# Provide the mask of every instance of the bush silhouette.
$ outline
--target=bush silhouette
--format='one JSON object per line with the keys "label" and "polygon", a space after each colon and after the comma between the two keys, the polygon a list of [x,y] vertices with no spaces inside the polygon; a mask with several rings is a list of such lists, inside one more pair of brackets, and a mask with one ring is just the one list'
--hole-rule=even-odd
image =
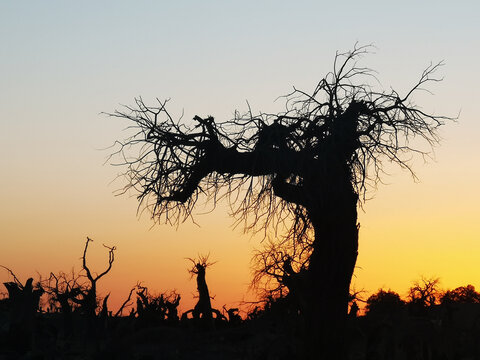
{"label": "bush silhouette", "polygon": [[402,310],[405,306],[405,302],[401,299],[399,294],[391,290],[387,290],[379,289],[377,293],[373,294],[367,299],[366,304],[366,309],[367,315],[380,316],[387,316],[398,312]]}

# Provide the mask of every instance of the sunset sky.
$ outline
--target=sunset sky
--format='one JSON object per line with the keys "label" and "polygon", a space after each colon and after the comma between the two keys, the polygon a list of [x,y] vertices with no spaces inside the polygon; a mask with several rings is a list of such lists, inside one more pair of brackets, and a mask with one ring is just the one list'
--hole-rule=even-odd
{"label": "sunset sky", "polygon": [[[245,111],[247,99],[254,111],[276,112],[283,104],[275,98],[291,91],[293,86],[310,91],[331,68],[335,52],[352,49],[355,43],[376,45],[375,52],[363,58],[361,63],[376,70],[383,88],[406,93],[430,62],[445,62],[439,73],[445,79],[428,87],[434,94],[421,93],[414,99],[425,111],[460,118],[445,125],[441,131],[442,141],[431,162],[416,161],[417,183],[405,172],[396,167],[359,211],[360,249],[353,285],[370,293],[383,286],[405,294],[410,284],[421,276],[439,277],[443,288],[472,284],[480,288],[479,182],[480,176],[479,110],[480,6],[477,1],[406,1],[402,2],[366,1],[321,2],[317,1],[202,1],[1,1],[0,8],[0,264],[11,268],[22,281],[39,273],[45,278],[51,272],[79,270],[86,235],[94,239],[88,258],[93,271],[104,271],[108,255],[102,244],[117,246],[116,259],[111,273],[97,284],[102,295],[111,292],[111,305],[115,311],[137,280],[157,292],[175,289],[182,294],[182,310],[194,304],[195,282],[186,271],[190,263],[185,258],[208,253],[217,263],[206,272],[214,307],[232,306],[248,296],[251,256],[261,239],[234,228],[225,203],[207,216],[200,207],[195,221],[178,226],[154,225],[148,213],[138,216],[135,196],[113,196],[125,183],[114,181],[120,170],[105,163],[115,139],[124,139],[126,123],[103,114],[133,103],[134,97],[141,95],[147,104],[156,99],[171,98],[170,113],[190,119],[195,115],[211,115],[220,120],[231,119],[235,110]],[[11,280],[7,272],[0,268],[0,282]]]}

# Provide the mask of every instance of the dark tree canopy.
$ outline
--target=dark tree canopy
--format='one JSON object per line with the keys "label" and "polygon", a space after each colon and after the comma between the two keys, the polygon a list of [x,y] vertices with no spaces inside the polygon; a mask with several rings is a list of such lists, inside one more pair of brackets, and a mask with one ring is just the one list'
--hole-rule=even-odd
{"label": "dark tree canopy", "polygon": [[458,287],[452,290],[448,290],[443,293],[440,298],[440,301],[442,304],[447,303],[480,303],[480,293],[476,291],[474,286],[469,284],[470,285]]}
{"label": "dark tree canopy", "polygon": [[402,309],[405,303],[401,298],[399,294],[393,291],[389,290],[379,289],[377,293],[373,294],[367,299],[366,304],[367,304],[366,309],[368,314],[373,314],[377,313],[382,314],[386,314],[390,313],[397,312]]}

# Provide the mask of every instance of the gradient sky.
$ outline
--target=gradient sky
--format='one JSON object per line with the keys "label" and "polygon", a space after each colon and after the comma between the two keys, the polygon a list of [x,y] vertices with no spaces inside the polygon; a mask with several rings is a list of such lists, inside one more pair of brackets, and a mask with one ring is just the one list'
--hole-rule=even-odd
{"label": "gradient sky", "polygon": [[[113,181],[119,169],[104,164],[114,140],[124,138],[126,123],[100,114],[120,109],[122,104],[133,104],[133,97],[141,95],[147,103],[159,98],[172,98],[170,112],[179,115],[183,109],[187,120],[196,115],[211,115],[223,120],[231,118],[235,109],[246,110],[246,99],[256,111],[275,112],[282,104],[274,99],[296,87],[309,90],[331,69],[335,51],[350,50],[356,42],[376,45],[375,53],[363,58],[363,64],[376,70],[383,86],[404,92],[413,85],[429,62],[446,61],[441,73],[445,80],[430,87],[434,95],[420,94],[415,100],[427,111],[455,117],[460,111],[459,120],[442,128],[442,145],[435,150],[435,160],[415,166],[420,181],[416,184],[407,173],[395,168],[360,212],[360,253],[354,280],[355,288],[372,292],[383,286],[404,294],[411,283],[422,275],[440,277],[442,287],[454,287],[470,283],[480,288],[479,184],[480,172],[480,123],[478,117],[480,40],[479,6],[477,1],[409,1],[388,3],[384,1],[342,2],[298,1],[203,1],[150,1],[1,1],[0,11],[0,264],[10,267],[23,281],[29,276],[80,268],[80,259],[86,236],[95,239],[88,258],[94,271],[102,271],[108,258],[102,244],[117,245],[116,260],[110,274],[99,282],[100,294],[110,293],[114,309],[138,280],[157,292],[176,288],[183,296],[182,309],[192,306],[195,283],[186,271],[189,264],[184,258],[210,252],[216,263],[206,274],[216,307],[241,301],[250,281],[250,257],[260,240],[231,227],[233,223],[222,205],[213,213],[195,217],[200,227],[188,222],[177,229],[164,225],[154,226],[147,213],[138,218],[135,197],[115,197],[112,193],[124,184]],[[9,280],[8,274],[0,269],[0,281]]]}

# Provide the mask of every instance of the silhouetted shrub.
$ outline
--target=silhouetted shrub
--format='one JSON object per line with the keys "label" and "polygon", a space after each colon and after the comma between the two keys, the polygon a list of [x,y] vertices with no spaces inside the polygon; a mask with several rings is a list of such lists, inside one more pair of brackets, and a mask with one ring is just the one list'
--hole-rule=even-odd
{"label": "silhouetted shrub", "polygon": [[179,320],[177,308],[182,297],[174,291],[169,294],[163,293],[157,296],[148,294],[148,289],[145,287],[139,287],[139,291],[137,291],[137,313],[139,321],[144,325],[151,325],[163,322],[167,322],[170,324],[176,324]]}
{"label": "silhouetted shrub", "polygon": [[448,290],[443,293],[440,297],[440,301],[442,304],[447,303],[480,303],[480,293],[476,292],[474,286],[469,284],[470,285],[455,288],[454,290]]}
{"label": "silhouetted shrub", "polygon": [[367,315],[391,314],[400,310],[404,308],[405,302],[401,299],[399,294],[391,290],[387,290],[379,289],[378,292],[370,296],[367,300],[367,305],[366,307]]}

